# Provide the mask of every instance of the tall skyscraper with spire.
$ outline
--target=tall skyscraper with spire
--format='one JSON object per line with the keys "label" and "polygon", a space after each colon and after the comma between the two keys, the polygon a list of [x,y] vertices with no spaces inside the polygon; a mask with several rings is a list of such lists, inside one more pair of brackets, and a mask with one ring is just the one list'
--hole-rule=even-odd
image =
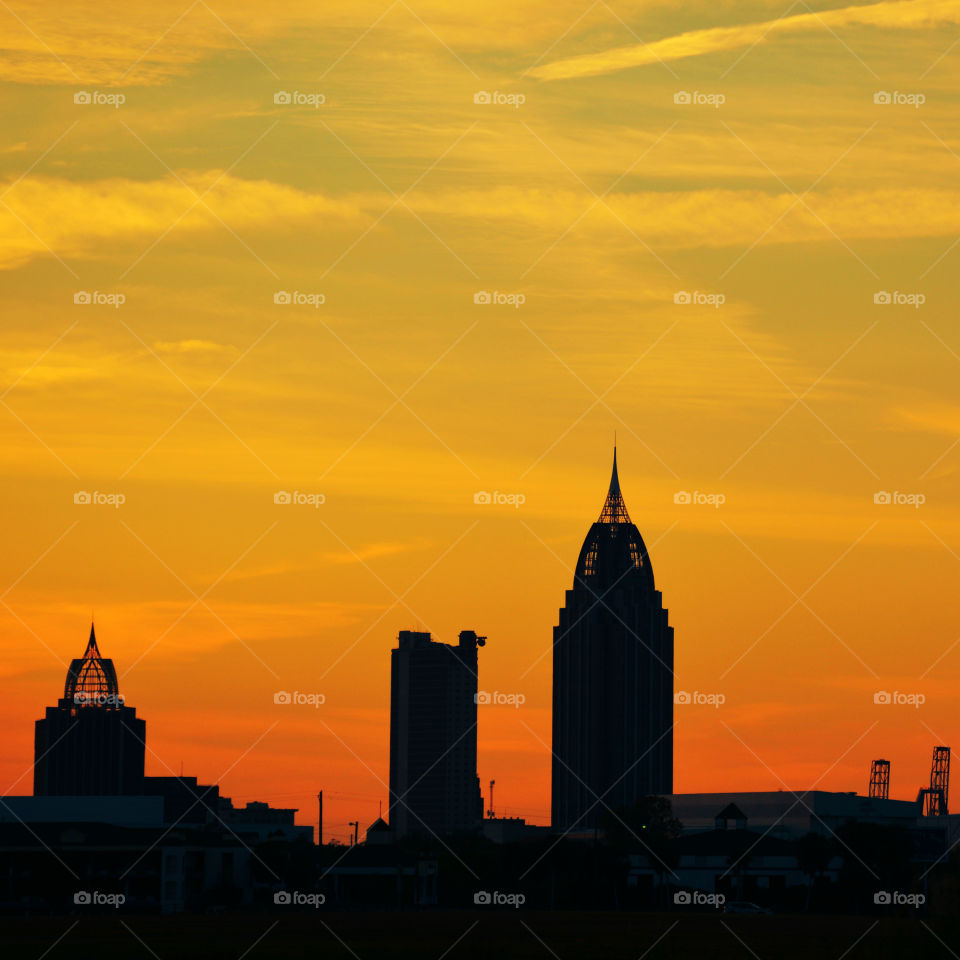
{"label": "tall skyscraper with spire", "polygon": [[113,662],[100,654],[92,624],[89,639],[83,657],[72,660],[67,675],[63,696],[56,706],[47,707],[45,718],[35,721],[34,795],[57,795],[61,796],[138,794],[143,793],[146,726],[144,720],[137,718],[135,708],[127,707],[119,693],[117,677]]}
{"label": "tall skyscraper with spire", "polygon": [[672,793],[673,739],[673,635],[643,539],[628,514],[620,487],[615,448],[610,486],[598,521],[590,527],[577,561],[572,590],[568,590],[554,631],[553,687],[552,826],[560,832],[587,830],[599,826],[609,811],[628,806],[644,795]]}

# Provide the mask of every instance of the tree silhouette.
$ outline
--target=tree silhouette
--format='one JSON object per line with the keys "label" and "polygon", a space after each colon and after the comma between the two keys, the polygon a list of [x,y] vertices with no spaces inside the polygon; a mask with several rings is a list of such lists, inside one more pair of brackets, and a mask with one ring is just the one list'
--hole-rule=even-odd
{"label": "tree silhouette", "polygon": [[827,870],[831,861],[836,854],[836,844],[830,839],[818,833],[810,832],[799,838],[796,842],[796,855],[798,866],[809,879],[804,907],[804,912],[809,912],[812,895],[817,878]]}
{"label": "tree silhouette", "polygon": [[607,845],[622,857],[622,866],[625,872],[629,854],[643,854],[657,875],[658,896],[665,904],[667,896],[666,876],[673,873],[679,861],[679,851],[676,842],[682,832],[682,823],[673,816],[670,798],[654,795],[639,798],[633,805],[606,813],[603,821]]}

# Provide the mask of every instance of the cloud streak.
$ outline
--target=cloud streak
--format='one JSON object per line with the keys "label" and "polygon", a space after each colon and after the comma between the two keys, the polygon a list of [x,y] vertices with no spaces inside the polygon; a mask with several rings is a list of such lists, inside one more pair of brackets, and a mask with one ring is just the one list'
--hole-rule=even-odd
{"label": "cloud streak", "polygon": [[[799,204],[794,194],[753,189],[702,189],[613,193],[588,217],[580,219],[589,203],[577,190],[528,190],[517,187],[445,190],[416,194],[407,202],[419,214],[448,220],[444,234],[455,238],[483,223],[524,224],[545,239],[561,235],[576,222],[575,237],[607,236],[614,225],[618,233],[626,226],[656,249],[722,248],[775,243],[835,242],[835,237],[884,239],[957,235],[960,231],[960,190],[913,186],[899,188],[814,190]],[[376,219],[388,201],[382,192],[359,192],[332,196],[269,181],[222,176],[204,197],[205,204],[193,204],[218,174],[182,174],[190,189],[173,178],[151,181],[116,179],[80,183],[51,178],[32,178],[17,185],[0,206],[0,269],[13,269],[51,252],[66,258],[103,259],[128,248],[133,239],[145,244],[174,225],[171,235],[221,230],[219,220],[237,230],[256,228],[299,235],[320,225],[328,234],[336,228],[348,238]],[[208,350],[207,345],[191,342],[176,348],[181,352]]]}
{"label": "cloud streak", "polygon": [[956,0],[890,0],[879,3],[798,14],[777,19],[733,26],[698,29],[647,44],[642,43],[563,59],[534,68],[529,74],[544,81],[604,75],[632,68],[750,47],[782,35],[792,35],[822,32],[850,26],[869,26],[892,29],[929,29],[948,24],[960,23],[960,2]]}
{"label": "cloud streak", "polygon": [[5,195],[0,211],[0,269],[9,269],[49,252],[68,257],[101,256],[109,251],[108,241],[155,237],[172,227],[174,232],[219,229],[216,216],[235,230],[244,227],[366,221],[367,217],[353,203],[270,181],[237,178],[218,171],[179,174],[180,178],[145,181],[122,178],[80,182],[48,177],[32,177],[22,181]]}

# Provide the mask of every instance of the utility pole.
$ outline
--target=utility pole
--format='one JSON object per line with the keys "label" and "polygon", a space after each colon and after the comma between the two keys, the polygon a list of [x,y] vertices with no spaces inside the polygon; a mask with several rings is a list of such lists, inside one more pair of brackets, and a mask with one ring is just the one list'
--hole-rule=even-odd
{"label": "utility pole", "polygon": [[491,780],[490,785],[489,808],[487,812],[488,819],[493,819],[494,816],[493,794],[494,790],[495,780]]}
{"label": "utility pole", "polygon": [[322,790],[317,794],[318,804],[318,818],[317,841],[318,846],[322,846],[323,842],[323,792]]}
{"label": "utility pole", "polygon": [[358,841],[358,833],[359,821],[350,821],[348,825],[354,828],[353,833],[351,837],[351,846],[357,845]]}

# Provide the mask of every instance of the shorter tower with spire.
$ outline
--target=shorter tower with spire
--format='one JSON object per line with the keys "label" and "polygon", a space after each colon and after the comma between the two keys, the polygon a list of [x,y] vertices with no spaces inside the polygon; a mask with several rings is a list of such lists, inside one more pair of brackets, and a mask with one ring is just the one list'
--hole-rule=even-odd
{"label": "shorter tower with spire", "polygon": [[124,704],[113,662],[100,653],[93,623],[83,657],[72,659],[67,674],[63,696],[56,706],[47,707],[45,718],[35,721],[34,792],[35,796],[100,796],[141,794],[143,790],[146,724],[136,716],[136,710]]}

